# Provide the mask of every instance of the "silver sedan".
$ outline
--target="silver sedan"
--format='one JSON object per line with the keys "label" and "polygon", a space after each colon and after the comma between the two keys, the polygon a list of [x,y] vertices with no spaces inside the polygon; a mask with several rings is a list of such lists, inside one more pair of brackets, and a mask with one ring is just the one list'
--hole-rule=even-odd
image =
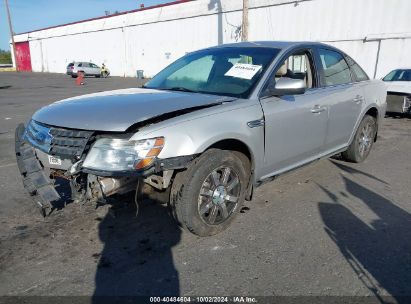
{"label": "silver sedan", "polygon": [[346,54],[335,48],[324,44],[299,42],[249,42],[219,46],[190,53],[165,68],[143,87],[99,93],[76,97],[54,103],[36,112],[27,126],[20,125],[16,133],[16,155],[25,186],[43,212],[61,197],[54,187],[53,176],[63,176],[70,181],[74,202],[95,203],[117,193],[124,193],[148,187],[169,204],[178,223],[197,235],[206,236],[215,234],[229,227],[245,200],[251,200],[253,189],[283,173],[300,167],[313,161],[339,153],[348,161],[360,162],[366,159],[376,139],[386,107],[386,90],[382,80],[371,80],[356,62]]}

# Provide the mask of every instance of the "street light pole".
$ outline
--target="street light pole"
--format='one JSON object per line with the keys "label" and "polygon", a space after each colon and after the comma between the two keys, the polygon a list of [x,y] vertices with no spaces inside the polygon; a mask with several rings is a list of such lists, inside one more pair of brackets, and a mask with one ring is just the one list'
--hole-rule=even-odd
{"label": "street light pole", "polygon": [[15,43],[14,38],[14,34],[12,26],[11,17],[8,2],[8,0],[3,0],[5,1],[5,5],[7,13],[8,20],[10,33],[11,38],[12,42],[13,53],[15,65],[16,67],[16,71],[19,71],[18,64],[17,65],[17,60],[16,55],[17,57]]}
{"label": "street light pole", "polygon": [[248,16],[249,0],[243,0],[243,6],[242,25],[242,31],[241,40],[244,41],[248,41]]}

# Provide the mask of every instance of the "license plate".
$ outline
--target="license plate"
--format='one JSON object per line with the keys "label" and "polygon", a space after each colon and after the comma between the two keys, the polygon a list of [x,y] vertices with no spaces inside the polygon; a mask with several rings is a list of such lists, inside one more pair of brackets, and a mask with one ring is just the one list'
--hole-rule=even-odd
{"label": "license plate", "polygon": [[62,163],[61,159],[57,157],[53,156],[49,156],[51,155],[48,156],[49,164],[54,165],[59,165],[59,167]]}

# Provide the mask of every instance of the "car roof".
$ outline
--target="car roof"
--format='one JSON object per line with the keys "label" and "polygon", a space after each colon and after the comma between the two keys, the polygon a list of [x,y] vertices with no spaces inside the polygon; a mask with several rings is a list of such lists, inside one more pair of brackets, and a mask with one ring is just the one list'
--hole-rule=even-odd
{"label": "car roof", "polygon": [[397,67],[399,68],[395,68],[391,70],[391,72],[397,70],[411,70],[411,67]]}
{"label": "car roof", "polygon": [[315,45],[334,48],[332,46],[318,42],[302,41],[251,41],[249,42],[244,42],[232,43],[224,44],[217,46],[215,46],[215,48],[224,47],[265,47],[267,48],[286,49],[291,47],[295,47],[309,45]]}

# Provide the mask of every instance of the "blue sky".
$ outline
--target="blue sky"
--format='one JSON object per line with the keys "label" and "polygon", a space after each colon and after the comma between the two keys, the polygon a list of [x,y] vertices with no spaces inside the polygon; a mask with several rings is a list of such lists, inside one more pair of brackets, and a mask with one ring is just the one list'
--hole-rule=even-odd
{"label": "blue sky", "polygon": [[[12,17],[13,27],[15,33],[25,32],[46,27],[105,15],[105,11],[124,11],[139,8],[140,4],[144,3],[145,7],[168,2],[173,2],[170,0],[9,0],[9,5]],[[9,50],[9,39],[10,39],[5,7],[4,0],[0,0],[0,49]]]}

